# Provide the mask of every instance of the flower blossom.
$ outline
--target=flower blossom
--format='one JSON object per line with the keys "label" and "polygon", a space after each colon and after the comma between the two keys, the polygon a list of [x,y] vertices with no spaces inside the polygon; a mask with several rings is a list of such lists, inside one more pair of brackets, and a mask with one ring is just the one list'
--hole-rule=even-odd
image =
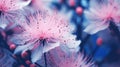
{"label": "flower blossom", "polygon": [[[53,14],[46,11],[42,12],[38,12],[33,15],[32,15],[28,17],[29,21],[30,22],[24,22],[20,24],[21,28],[22,26],[23,32],[19,34],[15,34],[10,40],[14,42],[14,43],[18,45],[18,46],[15,51],[14,53],[16,54],[17,53],[22,51],[23,52],[27,50],[32,50],[32,52],[31,59],[33,63],[40,59],[42,55],[42,53],[44,53],[54,48],[60,46],[58,45],[64,44],[68,46],[73,49],[74,48],[78,47],[78,46],[80,43],[80,41],[76,41],[75,38],[75,36],[70,33],[74,30],[68,22],[64,18],[59,15],[55,13],[53,13]],[[72,46],[75,45],[74,47]]]}
{"label": "flower blossom", "polygon": [[93,63],[91,60],[88,62],[89,59],[87,57],[83,58],[84,56],[82,53],[72,52],[68,50],[69,51],[63,51],[62,48],[58,47],[52,50],[47,54],[48,58],[47,57],[48,61],[48,67],[95,67],[94,61]]}
{"label": "flower blossom", "polygon": [[17,11],[20,9],[21,9],[26,6],[32,1],[30,0],[25,1],[23,0],[0,0],[0,19],[1,23],[0,21],[0,27],[3,28],[6,26],[7,26],[8,23],[14,22],[18,20],[18,17],[20,20],[21,15],[21,11]]}
{"label": "flower blossom", "polygon": [[16,10],[23,8],[23,7],[28,5],[31,1],[32,0],[23,1],[25,0],[0,0],[0,11],[2,12],[6,12]]}
{"label": "flower blossom", "polygon": [[104,30],[109,27],[110,21],[113,21],[115,25],[116,23],[117,27],[120,23],[119,24],[120,20],[120,6],[119,8],[120,1],[118,0],[102,0],[99,2],[95,1],[97,0],[92,0],[90,3],[91,5],[89,9],[84,11],[87,20],[89,20],[87,21],[91,23],[89,24],[88,25],[85,29],[84,31],[90,34],[94,34],[102,30]]}

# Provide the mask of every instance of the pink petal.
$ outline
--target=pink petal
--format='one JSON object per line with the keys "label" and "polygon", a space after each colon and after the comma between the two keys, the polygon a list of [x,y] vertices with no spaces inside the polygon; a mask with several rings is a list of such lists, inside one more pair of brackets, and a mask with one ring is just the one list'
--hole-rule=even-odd
{"label": "pink petal", "polygon": [[[41,57],[43,53],[43,47],[42,46],[38,46],[37,48],[32,51],[31,60],[33,63],[34,63],[41,59]],[[41,45],[42,45],[42,44],[41,43]]]}
{"label": "pink petal", "polygon": [[55,48],[59,46],[60,46],[60,42],[50,42],[52,43],[49,42],[47,43],[46,43],[43,49],[43,53],[50,51],[50,50]]}
{"label": "pink petal", "polygon": [[97,22],[99,23],[92,23],[87,26],[84,30],[84,32],[88,33],[89,34],[94,34],[102,30],[105,30],[107,27],[108,29],[109,23],[104,22],[106,23]]}
{"label": "pink petal", "polygon": [[30,43],[25,45],[19,46],[15,49],[14,54],[21,52],[28,51],[26,50],[31,50],[34,46],[34,45]]}

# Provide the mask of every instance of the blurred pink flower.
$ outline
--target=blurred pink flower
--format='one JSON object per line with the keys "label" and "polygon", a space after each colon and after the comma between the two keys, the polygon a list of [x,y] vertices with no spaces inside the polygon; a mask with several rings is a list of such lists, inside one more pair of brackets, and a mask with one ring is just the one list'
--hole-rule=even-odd
{"label": "blurred pink flower", "polygon": [[[5,28],[7,25],[8,24],[12,22],[13,23],[14,22],[18,22],[18,17],[20,21],[20,18],[22,20],[23,19],[22,16],[20,9],[21,9],[26,6],[32,1],[30,0],[25,1],[23,0],[0,0],[0,22],[1,20],[0,25],[1,28]],[[19,11],[18,12],[18,10],[19,10]]]}
{"label": "blurred pink flower", "polygon": [[16,10],[23,8],[23,7],[28,5],[31,1],[32,0],[23,1],[25,0],[0,0],[0,11],[5,12]]}
{"label": "blurred pink flower", "polygon": [[101,2],[97,2],[96,0],[93,0],[89,3],[91,4],[89,10],[85,10],[85,12],[84,12],[86,17],[89,23],[90,22],[90,24],[88,24],[88,25],[85,29],[84,31],[90,34],[94,34],[98,32],[107,28],[108,28],[109,24],[111,20],[115,22],[116,25],[119,25],[120,23],[119,24],[120,20],[120,6],[119,8],[120,1],[118,0],[101,0]]}
{"label": "blurred pink flower", "polygon": [[48,61],[48,67],[95,67],[95,66],[94,62],[90,61],[88,62],[89,59],[86,57],[84,59],[84,55],[82,53],[72,52],[68,50],[69,51],[63,51],[62,48],[58,47],[52,50],[47,54],[48,58],[47,57]]}
{"label": "blurred pink flower", "polygon": [[[54,14],[50,13],[49,13],[46,11],[42,12],[37,12],[36,14],[32,15],[29,17],[28,16],[29,22],[20,23],[20,25],[23,29],[23,32],[19,34],[15,34],[12,38],[11,40],[16,44],[19,44],[14,53],[17,53],[22,51],[23,52],[27,50],[32,50],[32,57],[31,55],[32,61],[33,63],[40,59],[42,55],[42,53],[44,53],[54,48],[59,46],[61,44],[65,44],[69,46],[69,42],[74,45],[75,45],[77,46],[72,48],[75,48],[80,44],[80,41],[75,41],[75,35],[74,37],[71,33],[73,30],[68,22],[68,21],[64,20],[66,19],[64,18],[59,15],[55,13]],[[71,41],[73,42],[75,43],[71,43]],[[72,46],[70,47],[71,49],[72,47]]]}

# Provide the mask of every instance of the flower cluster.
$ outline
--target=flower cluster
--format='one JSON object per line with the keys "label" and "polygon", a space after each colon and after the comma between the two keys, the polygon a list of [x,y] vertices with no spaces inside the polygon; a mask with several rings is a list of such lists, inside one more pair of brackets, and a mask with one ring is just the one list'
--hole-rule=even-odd
{"label": "flower cluster", "polygon": [[[95,67],[94,64],[94,62],[88,60],[90,59],[86,57],[84,59],[84,55],[81,53],[80,52],[80,44],[83,43],[79,38],[77,40],[76,31],[75,33],[76,29],[75,24],[70,23],[70,21],[64,16],[58,13],[56,12],[58,11],[50,11],[43,3],[49,4],[47,3],[51,1],[37,0],[0,0],[0,44],[0,48],[6,48],[10,51],[10,56],[9,56],[4,53],[4,52],[8,52],[6,51],[4,49],[2,54],[2,49],[0,51],[0,66],[7,67],[9,67],[5,65],[11,64],[11,66],[10,67],[14,66],[15,67],[22,66],[29,67],[33,67],[36,65],[40,66],[37,62],[42,60],[44,55],[45,66],[52,67]],[[115,20],[116,22],[120,20],[113,18],[115,17],[120,18],[116,15],[113,15],[112,10],[113,9],[117,9],[113,12],[118,14],[117,11],[118,8],[116,8],[112,7],[110,13],[104,16],[102,15],[99,16],[102,17],[102,20],[105,16],[105,22],[102,23],[104,24],[109,19],[111,18]],[[83,11],[82,7],[77,7],[76,9],[76,13],[80,16],[82,15]],[[8,60],[7,62],[6,58],[7,59],[11,56],[15,60],[16,60],[14,65],[12,65],[13,63]],[[73,7],[75,6],[75,2],[72,0],[73,1],[69,4],[73,4],[70,6]],[[90,14],[86,10],[85,15]],[[116,5],[115,2],[111,4],[115,6]],[[6,63],[2,61],[6,59]],[[110,5],[106,6],[109,8],[111,8],[107,6],[112,6]],[[98,31],[98,30],[94,32],[92,33],[94,33]],[[62,4],[62,0],[60,1]],[[105,11],[106,13],[108,12],[106,11]],[[87,30],[89,28],[88,26]],[[9,59],[12,60],[14,60],[13,59]],[[106,8],[101,8],[104,9]],[[109,14],[109,18],[108,16]],[[5,58],[4,56],[5,54]]]}
{"label": "flower cluster", "polygon": [[23,1],[25,0],[6,0],[8,1],[4,0],[0,0],[0,11],[2,12],[6,12],[16,10],[24,8],[23,7],[28,5],[31,1],[32,0]]}
{"label": "flower cluster", "polygon": [[[7,25],[7,24],[15,22],[13,23],[17,23],[18,21],[18,17],[19,19],[23,16],[22,15],[20,10],[24,7],[28,5],[31,1],[31,0],[26,1],[20,0],[0,0],[0,22],[1,20],[0,25],[1,28],[5,28]],[[18,12],[18,10],[19,10],[19,11]]]}

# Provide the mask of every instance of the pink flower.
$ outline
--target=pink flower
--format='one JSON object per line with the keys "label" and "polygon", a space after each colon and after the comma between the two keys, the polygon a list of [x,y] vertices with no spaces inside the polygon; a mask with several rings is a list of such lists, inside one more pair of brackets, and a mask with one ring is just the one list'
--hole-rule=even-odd
{"label": "pink flower", "polygon": [[[54,48],[59,46],[61,44],[66,44],[66,46],[69,42],[71,43],[72,41],[75,42],[71,44],[78,46],[80,43],[80,41],[75,41],[75,36],[74,36],[71,34],[72,30],[73,30],[68,22],[64,18],[59,15],[55,13],[54,14],[50,13],[49,13],[46,11],[42,12],[38,12],[34,15],[31,15],[29,18],[28,16],[29,22],[20,23],[20,25],[23,29],[23,32],[21,34],[17,34],[13,36],[11,40],[16,44],[20,44],[19,45],[16,49],[14,53],[17,53],[22,51],[23,52],[27,50],[32,50],[32,57],[31,55],[32,61],[33,63],[40,59],[42,55],[42,53],[44,53]],[[72,48],[72,47],[73,46],[69,47]]]}
{"label": "pink flower", "polygon": [[85,11],[85,15],[89,23],[90,22],[90,24],[88,24],[88,25],[85,29],[84,31],[90,34],[94,34],[102,30],[106,30],[104,29],[108,28],[109,24],[111,20],[115,22],[116,25],[119,25],[120,23],[119,24],[120,20],[120,6],[119,8],[120,1],[118,0],[100,0],[103,2],[98,2],[95,0],[93,0],[89,3],[91,4],[89,10],[87,10]]}
{"label": "pink flower", "polygon": [[58,47],[52,50],[47,54],[48,58],[47,57],[48,61],[48,67],[95,67],[95,66],[94,62],[90,61],[88,62],[89,59],[86,57],[87,58],[83,58],[84,56],[82,53],[72,52],[68,50],[67,51],[63,51],[62,48],[64,47],[59,48],[61,47]]}
{"label": "pink flower", "polygon": [[23,8],[23,7],[28,5],[31,1],[32,0],[23,1],[25,0],[0,0],[0,11],[5,12],[16,10]]}
{"label": "pink flower", "polygon": [[[18,9],[21,9],[26,6],[32,1],[30,0],[25,1],[23,0],[0,0],[0,22],[1,20],[0,25],[1,28],[4,28],[8,25],[6,24],[12,23],[14,22],[15,23],[19,21],[17,20],[23,20],[22,16],[23,16],[20,10]],[[18,12],[18,10],[19,10],[19,11]],[[18,19],[18,18],[19,18],[20,19]]]}

